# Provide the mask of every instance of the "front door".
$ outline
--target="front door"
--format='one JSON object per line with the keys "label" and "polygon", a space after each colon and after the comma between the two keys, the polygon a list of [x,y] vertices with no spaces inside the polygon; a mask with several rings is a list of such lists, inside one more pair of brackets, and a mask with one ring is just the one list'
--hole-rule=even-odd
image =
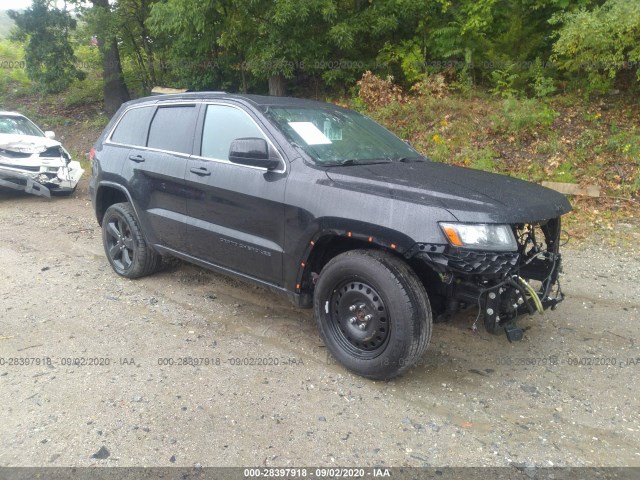
{"label": "front door", "polygon": [[[187,231],[190,244],[189,251],[195,257],[236,272],[277,285],[282,285],[282,268],[284,237],[284,198],[286,178],[286,169],[284,161],[267,136],[249,114],[238,107],[227,105],[208,105],[204,113],[200,155],[189,160],[186,173],[186,184],[190,191],[187,206],[189,221]],[[281,158],[281,167],[273,171],[231,163],[228,158],[230,144],[235,138],[257,137],[266,139],[270,145],[271,155]]]}

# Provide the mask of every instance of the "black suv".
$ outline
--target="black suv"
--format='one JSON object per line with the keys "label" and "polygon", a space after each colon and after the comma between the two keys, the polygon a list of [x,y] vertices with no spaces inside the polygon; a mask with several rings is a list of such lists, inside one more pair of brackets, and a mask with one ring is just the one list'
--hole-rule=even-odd
{"label": "black suv", "polygon": [[145,98],[123,104],[92,150],[91,194],[108,260],[119,275],[133,279],[156,271],[162,256],[169,255],[288,294],[297,306],[314,307],[320,333],[331,354],[351,371],[373,379],[391,378],[416,363],[429,343],[433,321],[445,319],[462,308],[479,307],[478,319],[492,333],[505,332],[511,341],[523,337],[515,322],[519,315],[554,307],[563,297],[558,281],[560,269],[560,216],[572,209],[563,195],[534,184],[504,176],[430,162],[402,140],[363,115],[334,105],[299,99],[208,92]]}

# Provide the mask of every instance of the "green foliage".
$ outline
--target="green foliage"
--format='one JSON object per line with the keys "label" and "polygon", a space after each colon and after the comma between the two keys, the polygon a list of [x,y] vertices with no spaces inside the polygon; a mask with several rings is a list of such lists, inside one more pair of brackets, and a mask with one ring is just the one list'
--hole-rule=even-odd
{"label": "green foliage", "polygon": [[539,98],[543,98],[552,95],[556,90],[555,81],[550,77],[546,76],[545,70],[539,57],[537,57],[533,64],[530,71],[530,82],[529,84],[535,96]]}
{"label": "green foliage", "polygon": [[26,75],[25,71],[24,50],[22,44],[8,40],[0,40],[0,63],[3,68],[0,68],[0,93],[6,91],[11,90],[12,95],[19,94],[29,89],[31,83]]}
{"label": "green foliage", "polygon": [[628,130],[619,130],[616,126],[611,126],[611,134],[606,142],[606,149],[612,153],[616,153],[631,160],[640,160],[640,132],[638,132],[634,129],[630,131]]}
{"label": "green foliage", "polygon": [[75,79],[81,79],[85,75],[75,67],[75,56],[69,38],[69,32],[75,28],[76,24],[67,11],[51,8],[46,0],[34,0],[32,6],[21,14],[10,10],[9,14],[16,24],[14,39],[25,41],[25,52],[26,74],[43,91],[49,93],[59,92],[63,90]]}
{"label": "green foliage", "polygon": [[514,73],[514,64],[508,66],[505,70],[495,70],[490,74],[494,85],[492,89],[490,90],[493,95],[500,96],[504,98],[509,98],[515,96],[517,92],[515,84],[519,77],[517,73]]}
{"label": "green foliage", "polygon": [[492,171],[494,172],[500,170],[496,162],[497,154],[493,149],[486,147],[478,150],[474,150],[468,154],[468,162],[466,162],[469,167],[486,171]]}
{"label": "green foliage", "polygon": [[[156,60],[161,79],[158,83],[174,87],[185,87],[198,90],[210,88],[225,89],[229,87],[229,79],[236,76],[236,70],[244,71],[243,60],[234,53],[221,47],[221,43],[233,43],[242,41],[236,37],[244,26],[243,19],[238,16],[243,12],[238,12],[225,3],[212,0],[197,2],[184,0],[170,0],[153,4],[145,24],[154,40]],[[228,72],[229,77],[225,78],[223,72]],[[229,25],[228,31],[224,28],[223,24]]]}
{"label": "green foliage", "polygon": [[66,106],[76,106],[97,103],[102,100],[103,90],[103,84],[101,79],[91,78],[77,81],[71,84],[65,93],[64,100]]}
{"label": "green foliage", "polygon": [[[88,3],[70,0],[82,18],[78,29],[68,12],[53,8],[51,0],[34,0],[33,7],[21,14],[13,13],[19,27],[15,38],[24,42],[27,70],[0,71],[0,87],[24,88],[28,83],[23,71],[43,91],[63,91],[87,73],[92,80],[71,86],[70,103],[91,102],[102,82],[100,73],[106,65],[121,65],[128,89],[135,96],[148,94],[153,86],[159,85],[197,90],[215,89],[259,93],[282,91],[297,96],[346,95],[368,70],[380,78],[393,78],[393,83],[412,95],[442,97],[453,91],[472,99],[480,86],[503,100],[531,98],[547,99],[560,90],[607,91],[617,79],[616,88],[635,87],[640,76],[640,2],[633,0],[377,0],[373,1],[307,0],[92,0]],[[511,102],[503,105],[503,112],[496,124],[500,130],[532,132],[553,120],[553,111],[543,103],[520,104]],[[115,45],[119,51],[110,58],[104,45]],[[100,39],[100,49],[90,45],[94,35]],[[121,76],[118,68],[104,76]],[[102,53],[110,60],[102,64]]]}
{"label": "green foliage", "polygon": [[640,60],[640,3],[636,1],[622,0],[606,0],[603,5],[595,7],[591,10],[581,9],[577,11],[557,15],[552,20],[552,24],[561,24],[557,40],[553,46],[556,60],[561,68],[573,74],[577,78],[586,75],[587,83],[583,86],[593,91],[606,91],[612,87],[614,78],[631,67],[636,73],[637,78],[640,79],[640,68],[636,68]]}
{"label": "green foliage", "polygon": [[576,178],[573,171],[574,167],[573,162],[565,161],[559,165],[551,177],[551,180],[560,182],[575,183],[577,179]]}
{"label": "green foliage", "polygon": [[409,40],[398,43],[386,42],[377,57],[377,61],[382,64],[391,65],[395,63],[399,65],[406,83],[412,84],[419,81],[424,77],[425,73],[424,57],[419,44],[414,40]]}
{"label": "green foliage", "polygon": [[537,99],[526,99],[508,98],[503,101],[501,114],[493,117],[494,124],[497,131],[503,132],[533,134],[539,130],[550,127],[559,113],[555,111],[546,103]]}

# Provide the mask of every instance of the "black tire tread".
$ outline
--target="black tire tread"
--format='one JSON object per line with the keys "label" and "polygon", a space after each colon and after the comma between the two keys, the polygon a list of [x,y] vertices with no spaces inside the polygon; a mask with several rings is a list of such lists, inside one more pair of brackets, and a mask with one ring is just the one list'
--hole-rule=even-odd
{"label": "black tire tread", "polygon": [[[346,257],[359,257],[373,260],[381,266],[392,276],[396,283],[397,290],[402,296],[402,300],[412,313],[413,322],[410,327],[411,343],[404,353],[402,365],[392,365],[386,369],[371,373],[355,372],[370,379],[383,380],[392,378],[402,373],[413,366],[421,357],[427,349],[431,337],[432,327],[432,314],[427,294],[420,280],[410,267],[401,259],[388,252],[377,250],[352,250],[337,256],[330,260],[322,270],[326,271],[332,269],[338,262],[342,262]],[[317,298],[313,301],[316,306],[316,317],[322,332],[320,323],[324,317],[319,314],[318,306],[322,299]]]}
{"label": "black tire tread", "polygon": [[[409,288],[403,288],[412,306],[419,306],[417,314],[413,326],[414,330],[413,341],[410,349],[408,355],[409,360],[395,373],[399,375],[414,365],[422,356],[425,352],[429,344],[432,333],[432,314],[430,305],[426,291],[422,283],[412,269],[403,261],[390,253],[378,250],[365,250],[364,252],[379,261],[398,278],[402,278],[406,280]],[[420,311],[425,312],[427,321],[423,323],[420,317]]]}

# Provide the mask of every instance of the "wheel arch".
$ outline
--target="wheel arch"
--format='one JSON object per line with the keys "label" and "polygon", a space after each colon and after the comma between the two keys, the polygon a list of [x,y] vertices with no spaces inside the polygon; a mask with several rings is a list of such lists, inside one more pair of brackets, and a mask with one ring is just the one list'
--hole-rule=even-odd
{"label": "wheel arch", "polygon": [[323,267],[334,257],[349,250],[362,249],[373,249],[386,251],[403,259],[403,253],[407,251],[413,243],[411,239],[397,232],[389,231],[383,231],[378,227],[372,226],[359,231],[353,230],[346,230],[342,228],[320,230],[308,241],[307,245],[299,259],[295,284],[296,293],[309,293],[313,291],[314,274],[319,274]]}
{"label": "wheel arch", "polygon": [[126,202],[130,203],[135,213],[135,206],[134,206],[129,193],[125,188],[118,184],[109,182],[104,182],[99,185],[96,192],[95,201],[95,211],[98,223],[101,227],[105,211],[112,205],[117,203]]}
{"label": "wheel arch", "polygon": [[295,281],[295,293],[305,300],[302,306],[311,306],[315,281],[322,268],[332,259],[341,254],[351,250],[377,250],[389,253],[401,260],[415,273],[423,285],[430,299],[434,304],[436,311],[440,311],[444,306],[439,293],[443,285],[439,276],[431,267],[413,256],[410,242],[398,235],[394,241],[389,241],[389,235],[385,238],[377,238],[365,233],[358,233],[351,231],[324,231],[319,233],[311,239],[298,264],[298,269]]}

